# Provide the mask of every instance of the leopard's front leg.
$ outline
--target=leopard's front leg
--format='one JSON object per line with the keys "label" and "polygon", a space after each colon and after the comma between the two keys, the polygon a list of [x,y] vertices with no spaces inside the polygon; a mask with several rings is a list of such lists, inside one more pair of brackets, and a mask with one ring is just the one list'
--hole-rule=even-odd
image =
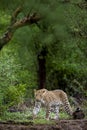
{"label": "leopard's front leg", "polygon": [[35,101],[35,105],[33,111],[33,119],[36,118],[36,117],[40,110],[41,104],[41,102],[39,102]]}
{"label": "leopard's front leg", "polygon": [[46,119],[49,120],[51,110],[49,105],[48,107],[47,105],[46,112]]}

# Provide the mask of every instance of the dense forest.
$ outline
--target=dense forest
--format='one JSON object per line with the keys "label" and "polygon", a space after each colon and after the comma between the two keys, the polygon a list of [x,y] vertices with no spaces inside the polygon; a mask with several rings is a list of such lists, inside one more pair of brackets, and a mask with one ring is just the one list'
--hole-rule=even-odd
{"label": "dense forest", "polygon": [[24,100],[33,96],[33,89],[37,89],[46,88],[49,90],[57,89],[61,89],[67,92],[69,96],[84,98],[87,96],[87,49],[87,0],[28,0],[0,0],[0,110],[2,114],[2,111],[10,106],[17,104],[24,101]]}

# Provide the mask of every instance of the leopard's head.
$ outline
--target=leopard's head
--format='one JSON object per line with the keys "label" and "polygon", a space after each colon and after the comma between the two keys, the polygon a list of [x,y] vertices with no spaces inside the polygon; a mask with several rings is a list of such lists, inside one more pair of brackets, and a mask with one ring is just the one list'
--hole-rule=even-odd
{"label": "leopard's head", "polygon": [[36,101],[42,101],[43,100],[43,96],[47,90],[45,89],[40,89],[38,90],[34,90],[34,96]]}

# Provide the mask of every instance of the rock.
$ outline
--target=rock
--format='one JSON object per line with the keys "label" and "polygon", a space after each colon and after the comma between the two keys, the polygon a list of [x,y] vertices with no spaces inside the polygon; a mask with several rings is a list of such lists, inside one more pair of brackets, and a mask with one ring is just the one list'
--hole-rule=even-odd
{"label": "rock", "polygon": [[82,110],[79,108],[77,108],[75,112],[73,114],[73,119],[81,119],[85,118],[85,114],[84,114],[83,110]]}

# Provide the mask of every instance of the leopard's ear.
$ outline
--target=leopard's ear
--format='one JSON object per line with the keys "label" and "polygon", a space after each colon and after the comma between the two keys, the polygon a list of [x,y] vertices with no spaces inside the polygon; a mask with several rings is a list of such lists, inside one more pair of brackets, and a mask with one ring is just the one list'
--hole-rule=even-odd
{"label": "leopard's ear", "polygon": [[44,93],[48,90],[44,89],[43,88],[42,93]]}

